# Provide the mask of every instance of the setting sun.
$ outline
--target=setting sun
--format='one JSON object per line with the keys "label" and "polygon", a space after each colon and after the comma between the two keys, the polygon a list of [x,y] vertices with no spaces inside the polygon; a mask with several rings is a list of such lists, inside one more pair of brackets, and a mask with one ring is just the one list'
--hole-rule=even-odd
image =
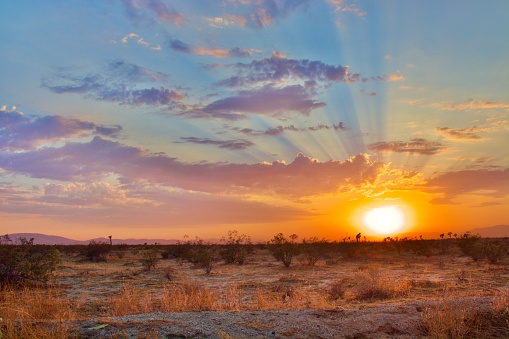
{"label": "setting sun", "polygon": [[387,206],[375,208],[371,209],[364,213],[362,218],[363,224],[373,231],[379,234],[389,234],[397,231],[402,228],[405,222],[404,214],[398,206],[393,205],[391,206]]}

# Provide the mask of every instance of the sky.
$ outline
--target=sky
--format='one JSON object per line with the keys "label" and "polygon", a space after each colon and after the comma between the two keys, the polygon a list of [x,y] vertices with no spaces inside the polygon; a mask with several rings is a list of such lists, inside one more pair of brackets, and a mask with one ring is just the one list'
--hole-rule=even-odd
{"label": "sky", "polygon": [[397,207],[405,217],[400,232],[464,232],[473,228],[509,224],[509,10],[509,1],[307,0],[84,0],[27,1],[3,0],[0,29],[0,234],[26,232],[52,234],[78,239],[100,237],[181,239],[185,235],[219,239],[231,229],[263,241],[279,233],[336,240],[359,233],[369,236],[375,233],[361,221],[367,212],[383,206]]}

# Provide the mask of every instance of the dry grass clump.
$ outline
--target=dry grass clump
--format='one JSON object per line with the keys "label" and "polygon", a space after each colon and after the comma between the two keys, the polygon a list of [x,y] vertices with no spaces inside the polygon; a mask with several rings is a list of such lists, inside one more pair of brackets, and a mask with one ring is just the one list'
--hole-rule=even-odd
{"label": "dry grass clump", "polygon": [[361,272],[357,273],[355,277],[356,285],[353,290],[353,297],[358,300],[388,299],[400,296],[404,296],[409,294],[411,289],[411,282],[407,279],[394,280],[389,278],[384,274],[379,266],[373,265],[369,265],[366,269]]}
{"label": "dry grass clump", "polygon": [[143,291],[135,287],[129,283],[124,283],[120,288],[119,292],[114,294],[109,300],[109,313],[114,316],[120,316],[133,314],[146,313],[150,312],[154,310],[154,299],[148,290]]}
{"label": "dry grass clump", "polygon": [[210,289],[195,283],[183,283],[185,284],[172,285],[164,289],[160,300],[161,304],[160,306],[161,311],[168,312],[199,311],[200,310],[216,310],[221,309],[218,294]]}
{"label": "dry grass clump", "polygon": [[7,289],[3,290],[0,299],[0,317],[2,320],[0,324],[0,338],[56,338],[68,338],[73,337],[73,329],[70,321],[77,319],[76,309],[79,305],[74,304],[70,301],[63,298],[58,289],[51,288],[42,290],[25,288],[20,290],[11,290]]}
{"label": "dry grass clump", "polygon": [[475,298],[464,298],[449,296],[425,308],[422,314],[421,328],[425,334],[433,338],[441,339],[480,338],[505,338],[509,337],[509,291],[505,291],[496,294],[493,298],[490,307],[486,308],[480,307]]}

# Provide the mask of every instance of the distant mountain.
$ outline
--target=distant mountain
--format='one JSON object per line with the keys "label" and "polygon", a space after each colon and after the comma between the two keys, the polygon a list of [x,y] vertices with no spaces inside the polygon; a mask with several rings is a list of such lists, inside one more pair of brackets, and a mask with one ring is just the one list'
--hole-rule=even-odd
{"label": "distant mountain", "polygon": [[[78,244],[84,245],[88,244],[92,240],[110,243],[109,242],[109,238],[97,238],[83,241],[71,239],[59,236],[41,234],[37,233],[16,233],[12,234],[8,234],[13,242],[20,238],[25,238],[29,240],[34,237],[34,244],[55,245],[74,245]],[[131,245],[148,243],[146,244],[174,244],[178,241],[174,239],[131,239],[133,238],[125,239],[117,239],[113,238],[112,240],[113,244],[126,244]]]}
{"label": "distant mountain", "polygon": [[482,236],[483,237],[491,237],[496,238],[509,237],[509,225],[497,225],[495,226],[488,227],[482,228],[477,228],[470,230],[471,235],[472,234],[478,234]]}

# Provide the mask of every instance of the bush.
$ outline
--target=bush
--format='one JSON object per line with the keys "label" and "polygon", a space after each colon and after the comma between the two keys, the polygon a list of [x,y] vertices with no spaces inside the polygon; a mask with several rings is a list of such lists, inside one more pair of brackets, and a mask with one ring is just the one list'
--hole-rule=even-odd
{"label": "bush", "polygon": [[314,266],[318,260],[324,257],[326,253],[326,240],[320,240],[316,237],[308,239],[302,239],[302,254],[307,264],[311,266]]}
{"label": "bush", "polygon": [[21,285],[30,281],[46,281],[56,269],[60,261],[60,254],[56,248],[47,246],[26,244],[22,245],[10,245],[0,246],[0,286],[12,285],[14,286]]}
{"label": "bush", "polygon": [[94,262],[102,262],[107,261],[106,255],[112,250],[113,246],[106,242],[102,242],[93,240],[91,240],[89,244],[85,247],[84,252],[86,258]]}
{"label": "bush", "polygon": [[473,259],[476,260],[475,258],[478,257],[479,253],[479,248],[475,248],[477,243],[481,238],[481,236],[477,234],[476,235],[472,235],[468,232],[463,235],[464,236],[458,237],[457,242],[458,246],[464,254],[470,256],[474,255]]}
{"label": "bush", "polygon": [[277,261],[281,261],[285,267],[289,267],[291,265],[293,257],[299,254],[300,250],[296,241],[298,236],[294,234],[288,237],[289,239],[285,238],[283,234],[279,233],[280,234],[275,235],[273,239],[269,241],[269,251],[274,257]]}
{"label": "bush", "polygon": [[507,252],[508,249],[506,244],[502,243],[497,243],[494,241],[489,241],[484,244],[484,248],[483,249],[484,255],[489,262],[494,264],[495,263],[499,262],[504,256]]}
{"label": "bush", "polygon": [[224,260],[226,264],[232,264],[237,263],[242,266],[245,262],[247,257],[250,252],[251,240],[249,236],[243,234],[241,235],[236,231],[229,231],[227,237],[223,237],[221,241],[225,242],[225,246],[220,252],[220,257]]}
{"label": "bush", "polygon": [[161,258],[160,259],[160,254],[157,248],[154,247],[143,253],[142,257],[141,262],[146,269],[147,271],[151,271],[151,269],[156,267]]}

